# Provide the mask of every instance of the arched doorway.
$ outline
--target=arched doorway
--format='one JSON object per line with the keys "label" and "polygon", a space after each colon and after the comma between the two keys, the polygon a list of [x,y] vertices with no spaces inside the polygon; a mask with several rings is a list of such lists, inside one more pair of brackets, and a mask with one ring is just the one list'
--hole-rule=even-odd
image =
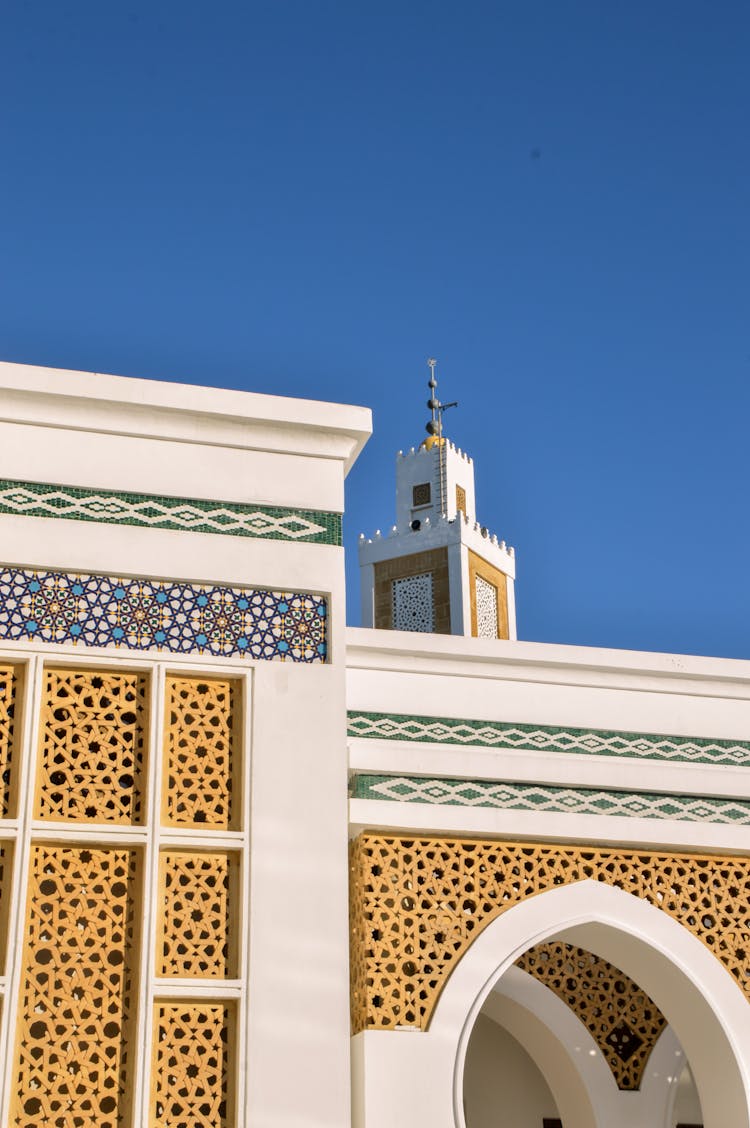
{"label": "arched doorway", "polygon": [[[367,1128],[467,1128],[463,1107],[464,1072],[470,1035],[490,993],[527,948],[554,937],[598,954],[630,975],[658,1004],[679,1039],[690,1062],[701,1102],[705,1128],[750,1128],[750,1046],[747,1035],[750,1006],[735,980],[705,945],[670,916],[637,896],[589,879],[542,892],[498,915],[471,943],[453,969],[439,997],[428,1029],[366,1030],[355,1039],[358,1085],[354,1124]],[[556,1099],[565,1128],[615,1128],[611,1118],[602,1120],[602,1112],[575,1070],[560,1059]]]}
{"label": "arched doorway", "polygon": [[[605,1124],[613,1128],[675,1128],[679,1125],[701,1126],[703,1117],[682,1046],[657,1007],[620,971],[578,948],[564,954],[547,976],[537,977],[521,969],[530,965],[523,957],[501,977],[485,1000],[469,1038],[464,1074],[464,1112],[467,1128],[557,1128],[558,1124],[591,1125]],[[532,953],[550,955],[545,949],[561,950],[559,944],[535,946]],[[553,987],[558,967],[565,978],[558,992]]]}
{"label": "arched doorway", "polygon": [[[738,1128],[750,1126],[750,1053],[746,1033],[750,1009],[741,991],[715,958],[688,931],[654,907],[618,889],[589,881],[544,893],[493,922],[469,950],[450,981],[436,1010],[453,1005],[458,993],[487,973],[463,1024],[456,1060],[456,1083],[463,1075],[469,1033],[488,993],[509,969],[509,959],[492,973],[495,945],[514,942],[527,927],[539,927],[534,943],[554,937],[596,953],[624,971],[656,1001],[680,1041],[689,1060],[699,1094],[706,1128],[721,1128],[730,1123]],[[559,1103],[570,1106],[567,1117],[561,1107],[561,1118],[575,1125],[584,1124],[585,1106],[567,1098]],[[612,1109],[602,1111],[601,1102],[596,1102],[592,1112],[597,1128],[615,1128]],[[454,1096],[457,1126],[465,1128],[461,1101]],[[521,921],[521,908],[531,909],[527,919]],[[512,952],[517,960],[520,945]]]}

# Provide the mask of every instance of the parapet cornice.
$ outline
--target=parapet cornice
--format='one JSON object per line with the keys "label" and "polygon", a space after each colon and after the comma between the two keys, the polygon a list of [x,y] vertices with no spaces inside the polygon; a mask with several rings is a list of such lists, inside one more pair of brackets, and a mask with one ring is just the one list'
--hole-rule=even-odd
{"label": "parapet cornice", "polygon": [[[399,450],[396,455],[397,461],[427,455],[433,456],[433,452],[435,452],[439,449],[437,445],[428,448],[421,444],[417,447],[412,447],[407,451]],[[444,441],[447,447],[458,457],[469,464],[473,464],[473,458],[460,448],[455,445],[451,440],[445,438]]]}
{"label": "parapet cornice", "polygon": [[348,472],[372,431],[371,411],[366,408],[240,391],[0,362],[0,417],[2,421],[140,437],[288,453],[342,460]]}
{"label": "parapet cornice", "polygon": [[347,669],[371,669],[440,675],[513,680],[593,687],[609,687],[750,701],[750,661],[735,659],[611,649],[509,640],[496,640],[348,627],[347,632]]}

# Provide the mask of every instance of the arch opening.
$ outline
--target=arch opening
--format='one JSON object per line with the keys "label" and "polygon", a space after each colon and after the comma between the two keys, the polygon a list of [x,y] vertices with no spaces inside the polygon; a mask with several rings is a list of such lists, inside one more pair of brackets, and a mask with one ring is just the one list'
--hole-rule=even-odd
{"label": "arch opening", "polygon": [[[440,1037],[452,1023],[460,1023],[454,1069],[454,1123],[460,1128],[470,1128],[464,1113],[464,1081],[468,1043],[478,1015],[500,995],[505,1022],[515,1006],[515,1035],[523,1026],[518,1013],[524,1002],[519,996],[516,960],[532,945],[555,939],[596,953],[625,972],[656,1001],[689,1060],[702,1107],[704,1128],[747,1127],[750,1123],[750,1055],[745,1035],[750,1011],[744,995],[716,958],[688,931],[654,907],[622,891],[589,881],[544,893],[498,917],[476,940],[455,970],[436,1009],[432,1031]],[[545,1064],[544,1073],[560,1111],[560,1119],[579,1128],[620,1128],[613,1112],[617,1088],[610,1079],[593,1079],[577,1065],[563,1035],[542,1053],[538,1030],[543,1024],[536,1015],[536,1038],[527,1037],[527,1045],[535,1044],[537,1064],[541,1053]],[[622,1125],[631,1125],[635,1093],[619,1104],[624,1108]],[[664,1112],[657,1128],[669,1125]],[[526,1029],[531,1027],[527,1006]],[[656,1108],[652,1087],[650,1104]]]}
{"label": "arch opening", "polygon": [[[408,1128],[427,1123],[433,1128],[467,1128],[462,1102],[468,1042],[478,1016],[499,985],[505,994],[513,965],[528,948],[554,940],[596,953],[631,977],[657,1004],[691,1064],[703,1110],[703,1128],[750,1128],[750,1043],[747,1038],[750,1001],[724,951],[714,953],[706,939],[660,904],[658,883],[648,896],[642,893],[647,876],[632,869],[638,860],[629,858],[615,885],[603,871],[594,878],[568,880],[572,874],[543,871],[548,888],[524,890],[524,898],[510,904],[517,892],[514,886],[505,892],[492,869],[485,879],[505,902],[470,940],[462,939],[462,913],[469,913],[464,894],[449,922],[460,946],[453,957],[437,963],[434,952],[454,936],[442,923],[465,877],[439,877],[447,891],[442,902],[432,888],[438,878],[436,866],[465,845],[468,858],[477,866],[469,843],[395,842],[378,840],[368,845],[372,889],[385,891],[378,920],[395,927],[401,910],[408,911],[408,924],[427,938],[424,980],[399,978],[399,965],[368,963],[376,957],[365,948],[354,975],[371,974],[369,1023],[353,1039],[357,1089],[355,1128]],[[619,1128],[608,1111],[604,1114],[586,1077],[568,1055],[561,1057],[555,1099],[567,1128]],[[715,939],[738,956],[742,934],[730,930]],[[368,920],[363,908],[354,905],[354,925]],[[416,1003],[423,998],[428,1021],[420,1021]],[[618,1090],[610,1072],[604,1069],[610,1093]],[[396,865],[399,848],[412,868]],[[578,1091],[564,1099],[559,1094],[567,1086]],[[543,1070],[552,1090],[555,1071]],[[679,889],[666,890],[674,900]],[[438,929],[432,944],[430,928]],[[405,1007],[400,1000],[417,1000]]]}
{"label": "arch opening", "polygon": [[[703,1118],[684,1052],[673,1030],[665,1025],[649,1049],[637,1086],[622,1087],[633,1080],[612,1067],[610,1044],[592,1034],[565,995],[553,993],[545,983],[523,971],[523,959],[505,973],[487,996],[469,1038],[464,1076],[463,1109],[467,1128],[537,1128],[574,1124],[578,1128],[600,1125],[633,1128],[675,1128],[679,1125],[703,1126]],[[603,990],[595,995],[600,999],[611,986],[604,975]],[[611,1022],[630,1007],[616,1007]],[[590,996],[590,981],[583,986]],[[598,1035],[597,1023],[589,1023]]]}

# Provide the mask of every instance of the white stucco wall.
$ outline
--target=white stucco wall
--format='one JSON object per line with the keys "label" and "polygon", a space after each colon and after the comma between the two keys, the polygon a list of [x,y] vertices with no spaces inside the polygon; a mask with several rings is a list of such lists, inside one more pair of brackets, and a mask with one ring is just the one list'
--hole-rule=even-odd
{"label": "white stucco wall", "polygon": [[[391,715],[603,730],[744,741],[750,732],[750,663],[745,661],[600,650],[554,645],[427,636],[349,628],[347,635],[347,706],[350,710]],[[468,738],[461,744],[352,736],[349,741],[350,771],[609,790],[613,791],[745,799],[750,793],[750,765],[698,763],[675,759],[549,750],[543,747],[489,747]],[[486,807],[353,799],[349,808],[352,832],[369,825],[396,829],[566,841],[655,845],[681,849],[750,850],[750,826],[697,820],[580,813],[573,810],[517,810]]]}
{"label": "white stucco wall", "polygon": [[679,1079],[671,1120],[670,1128],[674,1128],[678,1125],[682,1124],[699,1125],[703,1123],[703,1116],[697,1092],[689,1065],[685,1065]]}
{"label": "white stucco wall", "polygon": [[[240,1002],[238,1128],[347,1128],[350,1123],[347,828],[346,805],[344,552],[337,546],[20,515],[0,515],[1,562],[31,567],[320,593],[329,601],[328,663],[309,665],[102,648],[0,640],[0,654],[32,663],[42,661],[131,666],[158,660],[158,670],[188,668],[204,673],[241,672],[247,676],[246,754],[242,783],[248,802],[248,859],[244,872],[247,897],[239,920],[245,955],[238,982],[216,988]],[[368,410],[95,375],[0,365],[0,477],[152,494],[333,511],[343,510],[343,478],[370,431]],[[212,985],[199,984],[195,991],[210,999]],[[0,1065],[9,1087],[9,1056]],[[30,736],[25,752],[30,761],[35,751]]]}
{"label": "white stucco wall", "polygon": [[[750,796],[750,768],[377,739],[345,739],[345,710],[746,740],[750,731],[750,663],[346,629],[343,552],[340,547],[2,514],[0,521],[1,557],[9,565],[319,592],[330,604],[329,663],[313,667],[248,661],[241,664],[251,704],[246,719],[248,826],[244,959],[241,981],[230,988],[247,1000],[242,1036],[240,1128],[456,1128],[465,1085],[469,1128],[507,1127],[495,1117],[499,1095],[522,1119],[507,1128],[537,1128],[543,1115],[556,1115],[550,1089],[509,1029],[533,1031],[540,1013],[505,991],[506,1031],[477,1009],[500,967],[532,941],[565,925],[572,940],[604,946],[665,1003],[694,1057],[712,1128],[722,1128],[713,1075],[731,1100],[732,1128],[748,1123],[747,1004],[718,962],[675,924],[636,919],[611,899],[616,890],[575,890],[569,915],[554,915],[563,899],[519,906],[471,948],[450,978],[429,1031],[368,1031],[352,1039],[354,1120],[350,1111],[346,836],[365,827],[456,834],[750,852],[750,828],[665,820],[353,800],[347,826],[346,771],[392,773],[744,798]],[[367,436],[370,414],[363,409],[0,364],[0,477],[165,495],[341,511],[344,477]],[[493,554],[512,578],[514,557],[469,520],[376,539],[363,549],[364,575],[389,554],[448,544],[454,569],[465,568],[468,547]],[[43,661],[156,666],[237,673],[238,661],[0,641],[0,654],[28,663],[38,676]],[[675,1098],[675,1120],[697,1116],[688,1085]],[[596,1128],[610,1128],[592,1084],[587,1098]],[[455,604],[456,622],[466,626],[466,606]],[[33,757],[34,745],[27,717],[26,755]],[[6,1079],[12,1039],[4,1044]]]}
{"label": "white stucco wall", "polygon": [[544,1117],[558,1117],[558,1113],[547,1083],[532,1059],[512,1035],[486,1015],[479,1015],[469,1042],[464,1079],[464,1105],[467,1128],[540,1128]]}

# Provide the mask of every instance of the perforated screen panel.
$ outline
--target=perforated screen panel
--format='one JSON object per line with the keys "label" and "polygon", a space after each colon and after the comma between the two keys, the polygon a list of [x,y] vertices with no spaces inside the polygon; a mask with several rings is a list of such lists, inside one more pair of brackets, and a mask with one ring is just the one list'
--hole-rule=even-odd
{"label": "perforated screen panel", "polygon": [[430,633],[434,632],[433,589],[433,582],[431,572],[393,581],[392,595],[393,603],[393,629]]}
{"label": "perforated screen panel", "polygon": [[412,496],[412,503],[414,507],[419,507],[431,504],[431,484],[429,482],[417,484],[413,487]]}
{"label": "perforated screen panel", "polygon": [[490,638],[498,638],[498,611],[497,588],[477,575],[476,581],[477,637]]}
{"label": "perforated screen panel", "polygon": [[[247,944],[241,923],[247,920],[247,800],[243,759],[248,687],[242,674],[214,679],[191,671],[175,675],[159,663],[128,670],[108,662],[89,667],[44,664],[37,678],[28,680],[19,666],[0,665],[0,774],[6,790],[0,801],[0,1015],[4,1024],[0,1046],[0,1124],[15,1128],[240,1128],[247,1125],[247,1085],[232,1060],[247,1019]],[[8,989],[6,948],[20,964],[12,991]],[[11,789],[8,783],[17,762],[28,766]],[[28,811],[32,818],[8,820],[8,807]],[[37,719],[32,727],[17,723],[27,709]]]}

